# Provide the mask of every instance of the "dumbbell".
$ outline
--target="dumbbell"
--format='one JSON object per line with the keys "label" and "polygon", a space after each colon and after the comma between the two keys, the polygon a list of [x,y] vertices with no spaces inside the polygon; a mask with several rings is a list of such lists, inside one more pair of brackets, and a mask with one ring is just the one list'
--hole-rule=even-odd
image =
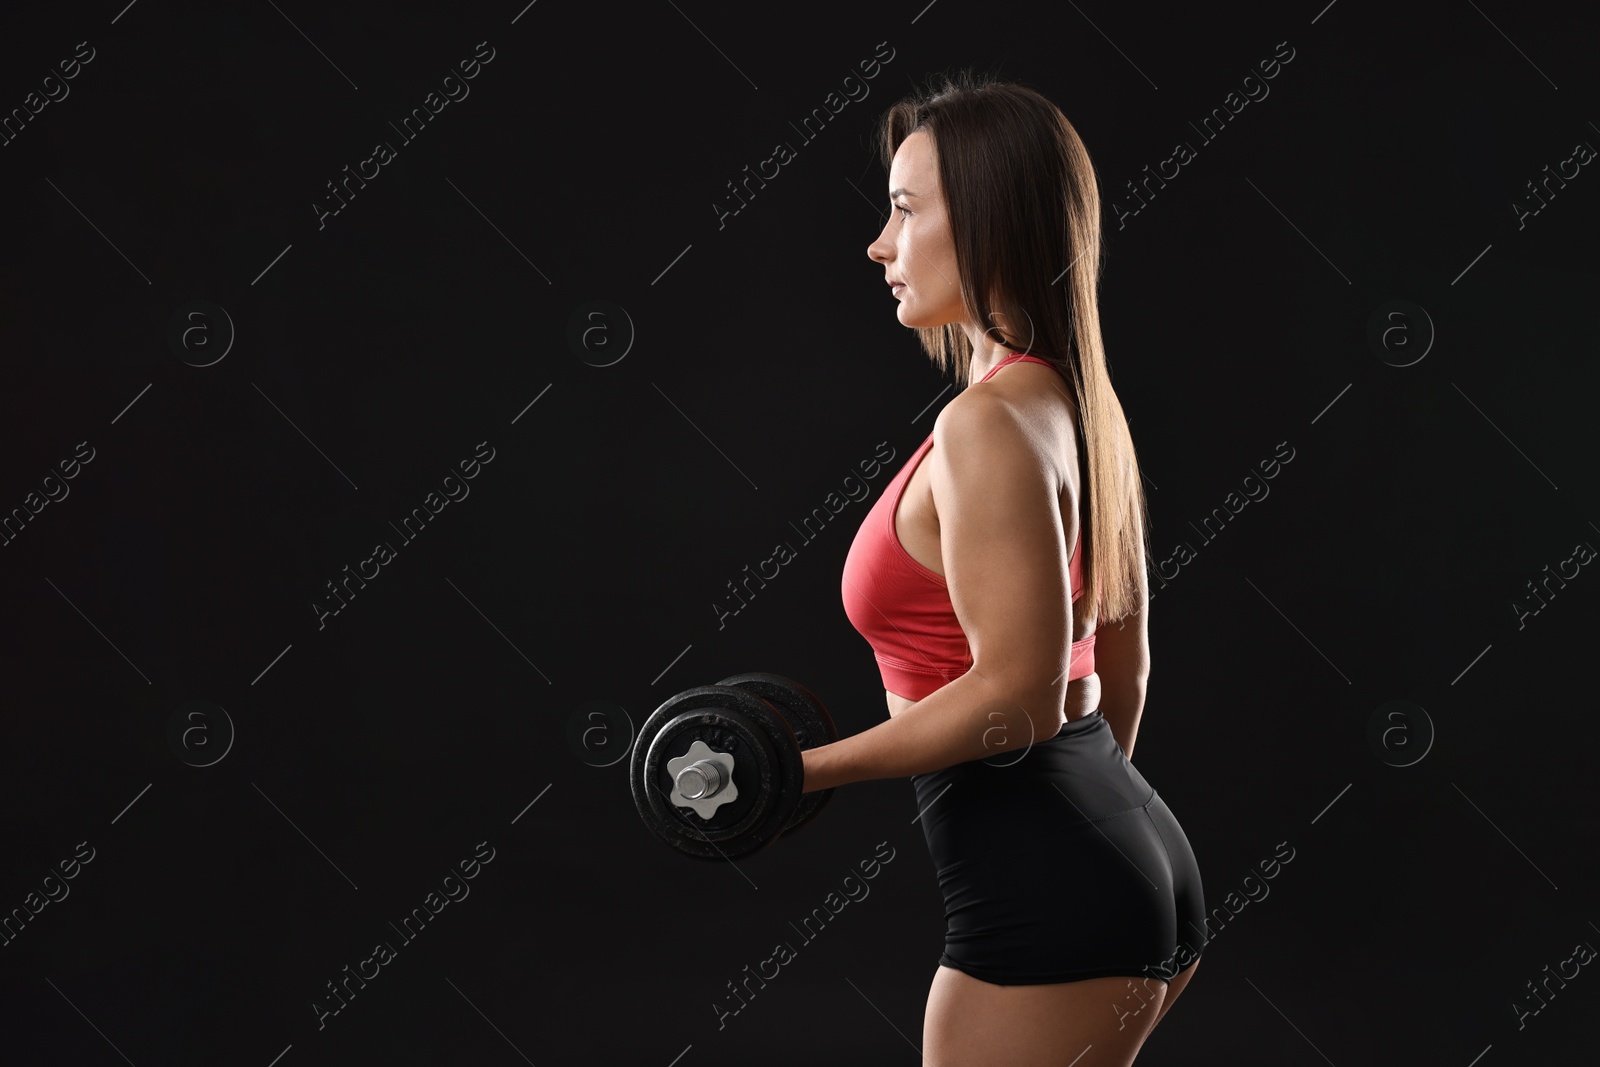
{"label": "dumbbell", "polygon": [[818,698],[799,682],[771,673],[753,672],[726,677],[714,685],[694,687],[668,698],[645,722],[631,751],[630,774],[634,800],[645,826],[669,845],[686,855],[705,860],[733,859],[756,852],[813,820],[832,795],[832,789],[803,793],[802,751],[838,740],[836,725]]}

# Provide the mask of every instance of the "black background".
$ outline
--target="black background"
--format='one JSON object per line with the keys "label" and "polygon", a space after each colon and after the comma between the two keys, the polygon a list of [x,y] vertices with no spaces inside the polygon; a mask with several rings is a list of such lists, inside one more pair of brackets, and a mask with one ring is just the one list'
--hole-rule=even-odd
{"label": "black background", "polygon": [[[839,603],[840,568],[859,519],[953,393],[918,349],[865,250],[883,222],[886,180],[870,140],[880,110],[933,72],[969,65],[1031,84],[1059,102],[1093,153],[1106,205],[1105,340],[1144,468],[1158,563],[1187,541],[1195,556],[1155,588],[1152,673],[1136,762],[1184,823],[1215,907],[1284,841],[1295,858],[1225,926],[1139,1063],[1529,1064],[1592,1051],[1599,980],[1585,969],[1520,1028],[1513,1004],[1544,968],[1599,940],[1594,805],[1593,578],[1587,566],[1538,605],[1527,586],[1600,537],[1593,440],[1596,197],[1592,163],[1519,228],[1512,201],[1582,140],[1600,146],[1591,31],[1557,5],[924,5],[488,4],[215,7],[142,1],[0,14],[0,109],[9,114],[86,40],[95,58],[0,151],[4,201],[0,510],[9,515],[85,440],[95,456],[0,552],[5,706],[1,912],[11,914],[82,841],[95,856],[1,951],[7,1063],[679,1063],[913,1063],[944,921],[907,781],[844,786],[808,831],[732,866],[687,861],[648,835],[633,808],[626,772],[568,741],[587,700],[615,702],[637,725],[672,692],[751,669],[802,678],[852,733],[884,718],[880,676]],[[485,840],[495,856],[428,928],[320,1030],[311,1004]],[[883,841],[895,860],[720,1031],[713,1003]],[[196,368],[167,339],[176,314],[198,299],[222,307],[236,334],[225,359]],[[1367,738],[1376,713],[1396,699],[1424,709],[1436,734],[1421,761],[1395,768]],[[871,490],[804,546],[789,531],[885,441],[896,453]],[[390,529],[484,440],[495,456],[413,544]],[[482,43],[495,57],[411,144],[390,129]],[[1295,55],[1212,144],[1190,129],[1282,43]],[[894,57],[812,142],[791,128],[883,43]],[[1182,139],[1198,156],[1120,229],[1110,204]],[[1209,540],[1196,529],[1284,441],[1295,454],[1255,501]],[[383,539],[399,555],[320,629],[312,604]],[[722,228],[712,204],[781,140],[798,155]],[[719,629],[714,602],[785,538],[799,555]],[[320,228],[313,205],[383,139],[398,156]],[[219,707],[197,745],[221,760],[191,767],[167,736],[175,712],[196,699]],[[593,299],[617,306],[587,352],[567,341],[575,313]],[[1415,307],[1386,351],[1366,339],[1374,313],[1394,299]]]}

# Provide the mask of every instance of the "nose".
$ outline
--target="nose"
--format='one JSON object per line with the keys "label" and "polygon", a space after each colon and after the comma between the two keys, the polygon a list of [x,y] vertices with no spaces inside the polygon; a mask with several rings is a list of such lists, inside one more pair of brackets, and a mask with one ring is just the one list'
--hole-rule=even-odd
{"label": "nose", "polygon": [[877,237],[867,246],[867,254],[874,262],[885,265],[892,260],[894,247],[892,242],[886,241],[885,237],[888,227],[888,222],[885,225]]}

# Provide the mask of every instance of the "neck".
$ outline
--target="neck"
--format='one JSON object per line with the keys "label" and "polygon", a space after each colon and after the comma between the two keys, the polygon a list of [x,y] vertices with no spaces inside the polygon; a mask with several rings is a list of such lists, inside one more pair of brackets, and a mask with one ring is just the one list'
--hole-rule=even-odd
{"label": "neck", "polygon": [[969,381],[976,382],[1015,351],[1022,350],[1003,343],[995,342],[969,324],[965,329],[973,348],[972,359],[969,370]]}
{"label": "neck", "polygon": [[1001,347],[998,351],[984,354],[983,362],[979,362],[978,354],[974,353],[974,359],[969,371],[969,382],[976,383],[982,381],[1002,363],[1009,359],[1015,359],[1019,353],[1012,349]]}

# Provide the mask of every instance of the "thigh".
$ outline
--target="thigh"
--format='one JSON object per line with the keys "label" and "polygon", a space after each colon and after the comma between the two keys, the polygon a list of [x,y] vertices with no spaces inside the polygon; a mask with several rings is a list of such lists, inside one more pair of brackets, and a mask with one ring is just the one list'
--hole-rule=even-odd
{"label": "thigh", "polygon": [[1170,981],[1166,996],[1157,1010],[1154,1022],[1159,1023],[1164,1017],[1188,983],[1199,963],[1199,959],[1195,959],[1190,965],[1182,970]]}
{"label": "thigh", "polygon": [[1163,1010],[1168,983],[1156,979],[1122,976],[1102,977],[1062,983],[1027,985],[997,985],[981,981],[950,967],[939,967],[930,989],[923,1031],[924,1067],[1128,1067]]}

